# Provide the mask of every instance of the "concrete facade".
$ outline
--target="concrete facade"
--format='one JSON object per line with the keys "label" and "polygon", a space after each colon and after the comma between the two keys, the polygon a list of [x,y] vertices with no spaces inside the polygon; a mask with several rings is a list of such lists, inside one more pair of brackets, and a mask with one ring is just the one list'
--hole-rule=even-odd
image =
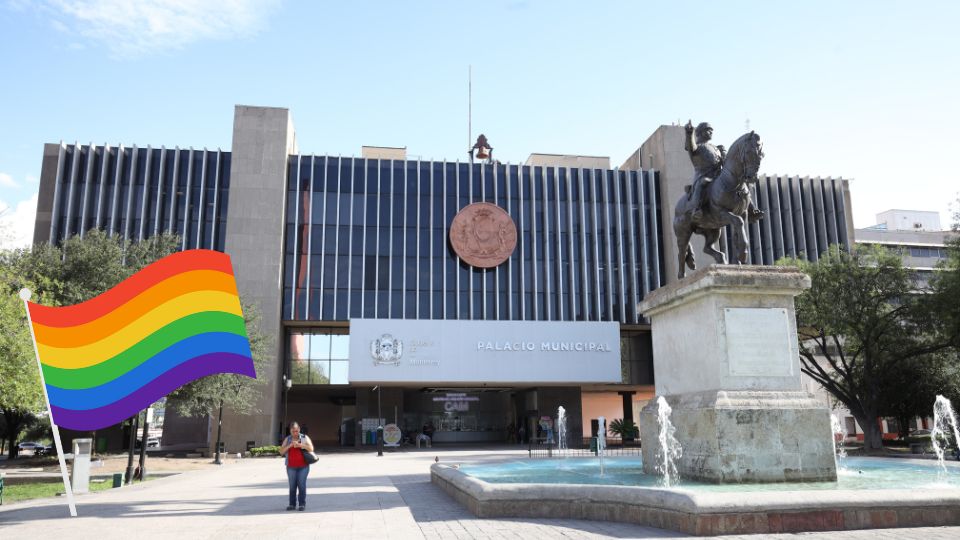
{"label": "concrete facade", "polygon": [[291,115],[287,109],[239,106],[235,110],[232,147],[233,155],[225,251],[231,256],[242,301],[258,310],[261,333],[267,338],[268,369],[259,376],[263,382],[261,399],[258,405],[259,413],[239,416],[225,409],[223,423],[224,441],[228,449],[243,449],[248,441],[254,441],[256,446],[275,443],[280,409],[281,385],[276,382],[282,377],[284,352],[281,309],[283,244],[277,242],[277,232],[283,230],[285,218],[288,155],[298,152]]}
{"label": "concrete facade", "polygon": [[610,158],[605,156],[591,156],[571,155],[553,154],[531,153],[524,164],[528,166],[542,166],[591,169],[610,169]]}
{"label": "concrete facade", "polygon": [[925,231],[933,231],[937,232],[941,231],[941,226],[939,212],[933,211],[920,211],[912,210],[892,209],[887,211],[877,214],[877,223],[882,225],[887,230],[893,230],[904,231],[908,230]]}
{"label": "concrete facade", "polygon": [[369,159],[402,160],[407,160],[407,151],[406,147],[390,147],[368,146],[361,146],[361,157]]}
{"label": "concrete facade", "polygon": [[58,168],[62,151],[62,144],[45,144],[43,153],[41,175],[33,242],[34,244],[52,241],[51,234],[53,216],[57,201],[55,201],[57,179],[60,175]]}

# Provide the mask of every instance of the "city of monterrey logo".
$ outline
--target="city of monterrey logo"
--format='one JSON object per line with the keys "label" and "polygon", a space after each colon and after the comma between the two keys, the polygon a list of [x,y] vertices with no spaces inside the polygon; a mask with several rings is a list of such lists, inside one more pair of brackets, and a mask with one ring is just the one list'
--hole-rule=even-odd
{"label": "city of monterrey logo", "polygon": [[478,202],[469,205],[460,210],[451,222],[450,233],[450,243],[456,254],[467,264],[480,268],[493,268],[503,263],[511,256],[517,245],[517,231],[515,223],[506,211],[495,204],[484,202]]}
{"label": "city of monterrey logo", "polygon": [[403,342],[389,334],[384,334],[379,338],[371,341],[370,348],[370,352],[375,365],[399,365],[403,352]]}

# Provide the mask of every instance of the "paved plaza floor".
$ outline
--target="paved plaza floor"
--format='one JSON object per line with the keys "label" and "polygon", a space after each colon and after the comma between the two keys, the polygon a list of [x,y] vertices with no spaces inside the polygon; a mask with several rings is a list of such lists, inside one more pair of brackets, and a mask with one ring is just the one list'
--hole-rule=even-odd
{"label": "paved plaza floor", "polygon": [[[311,468],[306,512],[286,512],[287,488],[282,459],[276,458],[245,459],[222,467],[193,471],[143,484],[77,497],[79,518],[69,518],[64,498],[0,506],[0,538],[18,538],[125,539],[175,538],[179,540],[214,538],[222,539],[317,538],[492,539],[507,538],[540,539],[557,538],[681,538],[684,534],[628,524],[577,520],[520,519],[478,519],[429,482],[429,467],[437,456],[445,463],[474,463],[526,458],[526,451],[496,449],[451,450],[438,448],[391,453],[378,457],[373,453],[322,453],[320,462]],[[784,539],[960,539],[960,527],[935,528],[771,535],[762,538]],[[761,538],[757,535],[722,538]]]}

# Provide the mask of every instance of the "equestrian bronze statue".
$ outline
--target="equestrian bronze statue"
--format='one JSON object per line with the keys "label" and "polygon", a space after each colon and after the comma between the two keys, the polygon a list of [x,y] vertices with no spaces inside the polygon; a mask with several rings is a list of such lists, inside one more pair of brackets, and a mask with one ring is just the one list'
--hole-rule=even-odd
{"label": "equestrian bronze statue", "polygon": [[722,145],[715,146],[709,142],[712,138],[713,128],[707,123],[702,123],[695,129],[689,121],[685,127],[685,147],[695,168],[695,173],[692,184],[678,202],[675,209],[674,228],[678,243],[679,265],[678,278],[684,278],[687,267],[695,269],[696,265],[690,241],[693,234],[699,234],[705,237],[704,252],[710,255],[720,264],[727,264],[726,255],[716,247],[724,226],[731,225],[735,252],[739,265],[747,261],[747,241],[746,224],[761,219],[764,213],[753,205],[748,184],[758,182],[757,174],[763,154],[761,139],[754,131],[743,135],[734,142],[727,152]]}

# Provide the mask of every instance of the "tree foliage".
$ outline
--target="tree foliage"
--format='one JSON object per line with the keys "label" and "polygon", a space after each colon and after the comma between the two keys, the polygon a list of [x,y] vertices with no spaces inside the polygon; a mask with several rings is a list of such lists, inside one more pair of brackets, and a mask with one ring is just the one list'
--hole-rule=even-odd
{"label": "tree foliage", "polygon": [[622,439],[639,438],[639,428],[633,420],[629,419],[615,419],[610,422],[609,431],[614,434],[620,436]]}
{"label": "tree foliage", "polygon": [[181,387],[169,396],[177,411],[184,416],[197,416],[214,415],[222,405],[242,414],[256,412],[256,406],[261,394],[261,387],[264,381],[263,375],[268,362],[267,350],[268,344],[267,338],[259,331],[259,314],[253,306],[244,305],[243,309],[245,324],[257,375],[257,379],[235,374],[220,374],[204,377]]}
{"label": "tree foliage", "polygon": [[[222,425],[222,408],[226,407],[237,413],[244,414],[258,412],[256,407],[262,392],[262,387],[265,382],[264,376],[269,360],[267,353],[269,343],[268,339],[259,329],[259,313],[252,305],[244,305],[242,309],[257,378],[253,379],[239,374],[216,374],[193,381],[181,387],[170,395],[167,403],[172,404],[179,413],[185,416],[217,416],[218,426]],[[215,446],[219,460],[219,451],[221,436],[219,428]]]}
{"label": "tree foliage", "polygon": [[[33,292],[32,301],[55,306],[76,304],[90,299],[106,291],[145,266],[177,250],[180,244],[178,236],[165,234],[135,243],[95,230],[80,236],[71,237],[60,246],[41,244],[28,248],[0,251],[0,327],[4,328],[0,336],[0,409],[5,419],[5,436],[13,444],[36,412],[40,413],[44,406],[42,390],[34,351],[22,301],[16,295],[21,288],[29,288]],[[12,444],[11,457],[17,451]]]}
{"label": "tree foliage", "polygon": [[[778,263],[796,266],[811,276],[812,287],[798,296],[796,302],[802,370],[847,407],[865,430],[865,445],[870,452],[883,447],[877,417],[883,414],[896,414],[897,409],[909,409],[926,400],[931,411],[936,392],[948,392],[952,381],[946,376],[954,367],[943,360],[955,360],[958,338],[956,297],[948,298],[957,270],[944,268],[932,279],[930,290],[918,290],[910,271],[903,267],[899,255],[880,246],[859,245],[850,253],[834,245],[814,263],[799,259],[785,259]],[[914,405],[899,397],[905,391],[916,392]]]}

